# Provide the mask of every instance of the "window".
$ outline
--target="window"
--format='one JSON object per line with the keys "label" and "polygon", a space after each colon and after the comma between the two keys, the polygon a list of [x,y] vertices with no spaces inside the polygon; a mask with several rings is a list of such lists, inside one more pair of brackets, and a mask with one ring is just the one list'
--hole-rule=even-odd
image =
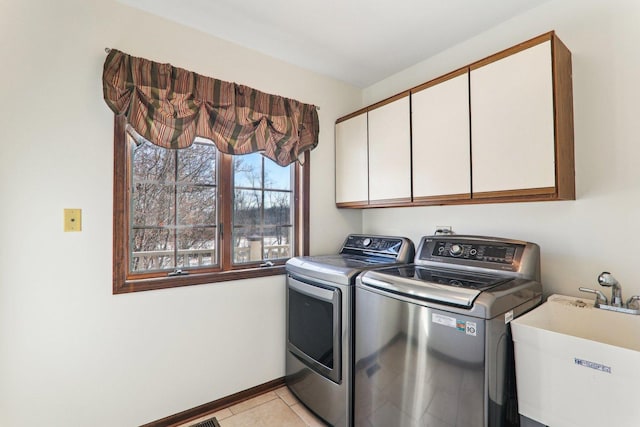
{"label": "window", "polygon": [[258,153],[236,156],[222,154],[210,140],[197,139],[190,148],[174,150],[159,147],[142,138],[126,125],[126,118],[116,117],[115,127],[114,196],[114,294],[271,275],[284,273],[284,264],[289,257],[308,253],[308,200],[309,154],[303,167],[297,163],[282,167]]}

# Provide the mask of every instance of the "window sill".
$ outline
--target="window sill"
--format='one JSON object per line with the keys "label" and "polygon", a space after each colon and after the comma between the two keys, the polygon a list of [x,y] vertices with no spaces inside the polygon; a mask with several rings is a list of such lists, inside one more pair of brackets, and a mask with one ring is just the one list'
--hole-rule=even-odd
{"label": "window sill", "polygon": [[170,277],[160,277],[144,279],[118,281],[114,279],[113,290],[113,294],[120,294],[151,290],[163,289],[220,282],[272,276],[285,274],[286,270],[284,265],[278,265],[271,267],[242,269],[213,273],[191,273],[187,275]]}

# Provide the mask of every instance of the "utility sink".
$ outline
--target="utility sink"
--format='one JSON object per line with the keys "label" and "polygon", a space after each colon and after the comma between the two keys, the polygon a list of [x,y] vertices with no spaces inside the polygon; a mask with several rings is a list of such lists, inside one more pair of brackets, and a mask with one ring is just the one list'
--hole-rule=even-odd
{"label": "utility sink", "polygon": [[544,425],[555,427],[635,427],[640,426],[640,406],[638,398],[640,394],[640,316],[603,310],[594,307],[594,300],[557,295],[553,295],[542,305],[511,322],[515,349],[517,387],[519,413]]}

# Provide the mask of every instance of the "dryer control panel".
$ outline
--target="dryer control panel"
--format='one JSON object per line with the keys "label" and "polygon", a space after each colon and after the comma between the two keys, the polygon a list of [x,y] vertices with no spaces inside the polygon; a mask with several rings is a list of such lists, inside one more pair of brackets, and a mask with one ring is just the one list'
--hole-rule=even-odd
{"label": "dryer control panel", "polygon": [[413,260],[414,248],[413,244],[408,238],[401,237],[351,234],[347,237],[339,254],[344,254],[370,256],[390,257],[397,258],[399,262],[410,262]]}

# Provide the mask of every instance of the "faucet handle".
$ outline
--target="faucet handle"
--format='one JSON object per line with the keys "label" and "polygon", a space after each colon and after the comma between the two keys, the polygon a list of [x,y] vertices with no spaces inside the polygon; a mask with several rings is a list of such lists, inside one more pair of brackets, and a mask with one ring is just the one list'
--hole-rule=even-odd
{"label": "faucet handle", "polygon": [[602,291],[583,287],[579,287],[579,291],[583,292],[592,293],[596,295],[595,306],[597,307],[601,304],[607,305],[608,303],[607,297],[606,297]]}
{"label": "faucet handle", "polygon": [[640,295],[635,295],[633,296],[632,296],[627,300],[626,305],[627,308],[631,308],[630,305],[634,302],[636,301],[640,301]]}

